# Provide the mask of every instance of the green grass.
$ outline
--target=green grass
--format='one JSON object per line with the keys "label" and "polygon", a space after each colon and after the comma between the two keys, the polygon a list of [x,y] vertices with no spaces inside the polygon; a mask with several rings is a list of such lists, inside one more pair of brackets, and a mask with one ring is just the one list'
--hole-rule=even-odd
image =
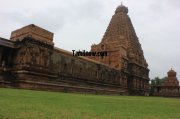
{"label": "green grass", "polygon": [[95,95],[76,94],[66,93],[53,92],[37,91],[17,89],[10,89],[0,88],[0,119],[180,119],[180,99],[172,98],[151,97],[129,96],[117,96]]}

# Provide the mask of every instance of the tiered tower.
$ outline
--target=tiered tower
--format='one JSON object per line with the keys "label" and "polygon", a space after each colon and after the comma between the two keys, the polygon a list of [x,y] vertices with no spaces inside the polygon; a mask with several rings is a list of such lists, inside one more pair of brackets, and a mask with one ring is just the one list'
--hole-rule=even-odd
{"label": "tiered tower", "polygon": [[116,8],[115,13],[112,17],[112,18],[102,39],[100,43],[96,45],[97,44],[93,44],[91,47],[91,51],[98,51],[96,52],[102,51],[106,51],[108,52],[108,56],[100,57],[95,56],[90,58],[103,63],[107,64],[111,67],[115,68],[122,71],[122,78],[126,78],[128,79],[127,84],[132,91],[130,92],[134,93],[139,92],[143,92],[148,90],[148,80],[149,82],[148,74],[149,72],[148,65],[144,57],[142,48],[134,29],[134,28],[128,15],[128,8],[121,4],[121,5]]}
{"label": "tiered tower", "polygon": [[152,95],[161,96],[180,96],[180,89],[179,82],[176,76],[176,72],[171,68],[167,73],[168,76],[165,80],[163,84],[159,85],[155,85],[151,86],[151,93]]}
{"label": "tiered tower", "polygon": [[176,72],[171,68],[172,69],[168,71],[167,74],[168,76],[166,80],[165,81],[165,86],[179,86],[179,81],[178,81],[176,76]]}

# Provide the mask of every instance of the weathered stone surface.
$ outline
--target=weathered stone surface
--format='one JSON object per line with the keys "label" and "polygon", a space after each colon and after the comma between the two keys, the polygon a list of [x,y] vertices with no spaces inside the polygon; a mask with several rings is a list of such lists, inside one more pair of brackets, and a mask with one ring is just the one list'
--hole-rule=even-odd
{"label": "weathered stone surface", "polygon": [[112,19],[100,44],[92,46],[92,51],[108,51],[108,56],[104,57],[90,57],[91,59],[84,57],[75,57],[69,52],[59,48],[54,47],[53,38],[53,33],[34,25],[29,25],[13,32],[12,32],[10,41],[5,39],[0,38],[0,49],[1,55],[0,64],[0,86],[10,86],[30,89],[51,90],[61,91],[68,92],[85,92],[103,94],[123,94],[144,95],[149,92],[149,80],[148,76],[149,70],[147,67],[148,66],[144,57],[142,49],[134,30],[130,19],[127,14],[128,10],[126,7],[121,5],[116,10],[115,14]]}
{"label": "weathered stone surface", "polygon": [[114,15],[113,15],[108,27],[100,43],[96,45],[97,44],[93,44],[91,47],[91,51],[97,51],[95,52],[102,51],[106,51],[108,52],[108,56],[100,57],[88,57],[90,58],[99,61],[108,65],[111,67],[121,71],[124,72],[123,76],[127,82],[128,87],[132,89],[132,93],[136,92],[137,93],[148,92],[149,88],[149,79],[148,74],[149,72],[148,65],[144,57],[142,47],[141,49],[141,45],[139,42],[129,16],[127,15],[128,11],[128,8],[122,5],[121,5],[117,7],[117,8]]}
{"label": "weathered stone surface", "polygon": [[35,24],[31,24],[29,25],[24,27],[20,29],[16,30],[11,33],[11,35],[10,39],[14,41],[23,39],[23,38],[27,36],[31,36],[36,39],[39,40],[41,40],[45,42],[52,43],[53,39],[53,33],[50,32],[46,30],[34,25]]}
{"label": "weathered stone surface", "polygon": [[155,85],[151,87],[152,93],[152,95],[161,96],[180,96],[180,89],[179,82],[176,77],[176,73],[175,71],[171,69],[171,71],[170,69],[167,73],[168,76],[163,85]]}

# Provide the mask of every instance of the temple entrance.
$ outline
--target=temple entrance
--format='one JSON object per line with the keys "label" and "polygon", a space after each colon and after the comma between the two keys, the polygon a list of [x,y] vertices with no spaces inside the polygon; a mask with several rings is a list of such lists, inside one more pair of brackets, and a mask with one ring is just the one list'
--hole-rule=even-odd
{"label": "temple entrance", "polygon": [[9,68],[12,67],[12,63],[13,59],[12,61],[13,55],[10,55],[13,53],[13,49],[5,47],[2,47],[0,50],[0,66],[3,67]]}

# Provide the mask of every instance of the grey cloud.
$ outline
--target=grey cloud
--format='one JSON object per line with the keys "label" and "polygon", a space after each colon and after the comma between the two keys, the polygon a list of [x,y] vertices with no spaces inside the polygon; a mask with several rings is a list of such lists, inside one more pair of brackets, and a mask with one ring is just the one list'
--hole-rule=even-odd
{"label": "grey cloud", "polygon": [[[71,0],[54,0],[53,2],[50,0],[34,0],[5,1],[1,1],[0,10],[0,35],[4,36],[8,38],[7,34],[12,31],[25,25],[33,23],[38,25],[42,27],[55,33],[54,41],[57,46],[67,50],[71,51],[72,49],[89,50],[92,43],[99,43],[116,8],[120,4],[119,0],[108,1],[104,0],[77,0],[79,1]],[[147,0],[149,1],[139,0],[136,1],[132,0],[126,0],[123,4],[129,7],[129,15],[131,19],[143,49],[144,53],[146,59],[149,64],[150,72],[150,78],[157,76],[163,77],[166,76],[166,72],[173,66],[177,73],[180,80],[180,67],[179,63],[180,59],[180,51],[178,50],[180,46],[180,28],[179,30],[180,22],[179,23],[180,16],[179,11],[180,13],[180,0]],[[11,4],[7,3],[11,1]]]}

